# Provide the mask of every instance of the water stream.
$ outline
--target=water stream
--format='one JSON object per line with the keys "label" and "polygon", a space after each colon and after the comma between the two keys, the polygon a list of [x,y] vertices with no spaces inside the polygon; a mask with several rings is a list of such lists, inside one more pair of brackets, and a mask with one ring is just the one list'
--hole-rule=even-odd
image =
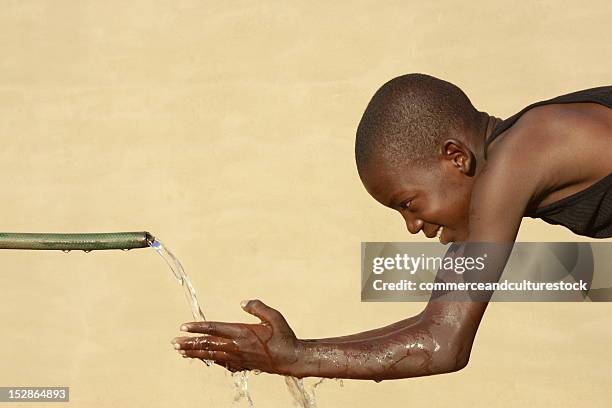
{"label": "water stream", "polygon": [[154,240],[150,245],[166,262],[168,264],[174,275],[183,288],[187,299],[191,309],[192,315],[195,321],[205,321],[206,319],[197,300],[196,292],[189,278],[186,274],[183,267],[178,259],[158,240]]}
{"label": "water stream", "polygon": [[[195,289],[177,257],[166,247],[159,240],[154,240],[150,245],[166,262],[172,271],[175,277],[183,288],[193,316],[195,321],[206,321],[205,316],[200,306],[197,298]],[[302,408],[316,408],[315,388],[322,383],[324,379],[321,379],[309,387],[305,386],[303,379],[299,379],[294,377],[285,377],[285,382],[296,406]],[[232,377],[236,391],[234,401],[238,402],[243,399],[248,403],[249,408],[253,408],[254,406],[252,398],[249,392],[248,381],[248,371],[232,372]],[[203,360],[209,367],[213,362]]]}

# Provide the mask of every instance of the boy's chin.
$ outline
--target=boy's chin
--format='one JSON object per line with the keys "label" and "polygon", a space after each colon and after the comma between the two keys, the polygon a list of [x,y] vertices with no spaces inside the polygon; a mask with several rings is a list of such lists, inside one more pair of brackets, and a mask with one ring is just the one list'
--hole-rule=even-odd
{"label": "boy's chin", "polygon": [[453,235],[452,231],[445,227],[444,227],[438,239],[441,244],[445,245],[453,241]]}
{"label": "boy's chin", "polygon": [[446,245],[455,241],[455,240],[451,238],[447,238],[443,236],[442,235],[439,239],[439,242],[444,245]]}

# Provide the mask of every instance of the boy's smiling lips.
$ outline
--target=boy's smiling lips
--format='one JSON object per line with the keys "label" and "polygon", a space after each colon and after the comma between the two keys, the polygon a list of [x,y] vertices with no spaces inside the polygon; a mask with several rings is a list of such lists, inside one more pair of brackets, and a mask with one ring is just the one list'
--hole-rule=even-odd
{"label": "boy's smiling lips", "polygon": [[442,236],[446,230],[444,226],[440,225],[438,225],[432,230],[427,231],[423,230],[424,233],[427,238],[433,238],[435,237],[439,239],[439,240],[442,244],[446,244],[452,241],[445,236],[443,240]]}
{"label": "boy's smiling lips", "polygon": [[436,231],[436,237],[440,238],[444,228],[443,226],[439,226],[437,230]]}
{"label": "boy's smiling lips", "polygon": [[433,228],[427,230],[423,229],[423,232],[427,238],[430,238],[439,237],[439,235],[443,229],[443,226],[438,225],[434,227],[431,227]]}

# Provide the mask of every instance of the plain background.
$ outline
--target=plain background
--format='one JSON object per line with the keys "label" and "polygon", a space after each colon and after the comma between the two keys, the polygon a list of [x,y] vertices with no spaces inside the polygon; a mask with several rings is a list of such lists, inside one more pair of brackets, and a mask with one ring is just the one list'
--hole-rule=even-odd
{"label": "plain background", "polygon": [[[392,77],[409,72],[424,72],[458,84],[478,108],[505,119],[529,103],[577,90],[611,83],[612,59],[609,32],[612,10],[608,1],[455,2],[451,1],[334,2],[170,1],[2,1],[0,15],[0,149],[3,231],[40,232],[83,232],[148,230],[165,242],[181,259],[193,281],[209,319],[255,322],[238,307],[242,299],[260,298],[284,313],[300,338],[312,338],[348,334],[394,322],[418,312],[423,305],[360,303],[359,242],[424,240],[408,233],[399,215],[377,204],[361,186],[354,164],[354,132],[365,106],[377,88]],[[234,395],[231,378],[220,368],[182,360],[169,344],[182,322],[191,320],[187,302],[163,261],[151,250],[81,253],[1,251],[0,283],[0,386],[71,386],[71,407],[230,407]],[[324,382],[318,390],[319,407],[424,406],[433,407],[610,406],[612,304],[574,303],[570,304],[491,304],[480,328],[469,366],[460,373],[379,383],[358,381]],[[257,407],[292,406],[281,376],[260,375],[250,382]],[[566,229],[525,218],[518,240],[547,241],[580,239]]]}

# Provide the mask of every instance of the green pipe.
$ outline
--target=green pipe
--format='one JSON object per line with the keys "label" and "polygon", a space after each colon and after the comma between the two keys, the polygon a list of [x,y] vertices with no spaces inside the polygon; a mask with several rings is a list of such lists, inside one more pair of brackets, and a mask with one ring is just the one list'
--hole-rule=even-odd
{"label": "green pipe", "polygon": [[149,233],[145,231],[143,232],[90,233],[0,233],[0,249],[18,249],[41,250],[61,250],[65,251],[76,250],[82,250],[88,252],[94,250],[123,249],[124,250],[149,247],[155,238]]}

